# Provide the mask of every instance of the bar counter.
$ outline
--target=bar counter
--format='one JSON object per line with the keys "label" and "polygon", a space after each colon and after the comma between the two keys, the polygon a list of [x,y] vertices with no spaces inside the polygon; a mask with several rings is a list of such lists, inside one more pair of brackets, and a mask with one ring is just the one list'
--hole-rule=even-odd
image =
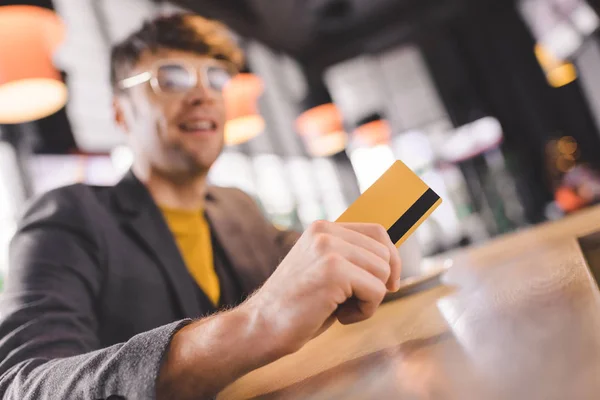
{"label": "bar counter", "polygon": [[597,399],[600,393],[600,297],[594,277],[594,267],[600,270],[600,208],[592,208],[557,222],[545,224],[491,241],[480,247],[462,250],[436,258],[435,263],[453,263],[439,284],[384,304],[372,319],[353,326],[336,325],[298,352],[243,377],[222,392],[218,399],[397,399]]}

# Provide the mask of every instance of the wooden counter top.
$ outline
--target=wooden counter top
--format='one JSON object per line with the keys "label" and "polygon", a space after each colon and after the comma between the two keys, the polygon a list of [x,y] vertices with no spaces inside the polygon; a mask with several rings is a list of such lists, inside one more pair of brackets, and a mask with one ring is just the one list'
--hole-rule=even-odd
{"label": "wooden counter top", "polygon": [[600,208],[594,208],[552,224],[546,224],[492,241],[481,247],[451,253],[439,258],[440,264],[452,258],[453,266],[443,279],[443,284],[384,305],[371,320],[352,326],[336,325],[297,353],[249,374],[228,387],[218,398],[229,400],[256,398],[265,399],[475,399],[598,399],[600,395],[600,295],[587,263],[600,267],[600,235],[590,235],[600,229]]}

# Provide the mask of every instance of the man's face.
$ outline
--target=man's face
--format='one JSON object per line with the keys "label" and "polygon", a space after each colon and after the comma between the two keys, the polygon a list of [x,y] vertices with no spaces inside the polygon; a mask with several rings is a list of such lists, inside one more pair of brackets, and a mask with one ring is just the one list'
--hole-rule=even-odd
{"label": "man's face", "polygon": [[[174,178],[183,178],[205,173],[217,159],[224,145],[225,106],[222,93],[210,87],[198,75],[198,84],[191,89],[183,92],[158,90],[149,82],[129,88],[115,100],[117,122],[128,132],[130,144],[135,154],[136,162]],[[202,71],[205,66],[213,66],[219,62],[211,58],[183,51],[165,49],[155,53],[145,52],[128,76],[132,76],[149,71],[156,71],[155,66],[159,63],[182,63],[196,71]]]}

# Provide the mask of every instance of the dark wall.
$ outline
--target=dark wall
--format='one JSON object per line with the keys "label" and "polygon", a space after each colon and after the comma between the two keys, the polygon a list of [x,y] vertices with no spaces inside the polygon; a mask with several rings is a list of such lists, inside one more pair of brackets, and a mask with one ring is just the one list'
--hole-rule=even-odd
{"label": "dark wall", "polygon": [[514,7],[509,3],[499,2],[492,6],[475,6],[466,11],[460,18],[423,38],[422,48],[452,120],[456,126],[470,122],[486,114],[496,116],[501,122],[505,132],[504,152],[517,179],[518,188],[526,207],[528,218],[534,222],[543,218],[542,213],[544,205],[552,199],[552,187],[545,169],[545,146],[550,139],[567,135],[575,136],[581,146],[583,159],[593,164],[599,165],[600,141],[595,124],[577,81],[562,88],[550,88],[534,54],[534,41],[529,31]]}

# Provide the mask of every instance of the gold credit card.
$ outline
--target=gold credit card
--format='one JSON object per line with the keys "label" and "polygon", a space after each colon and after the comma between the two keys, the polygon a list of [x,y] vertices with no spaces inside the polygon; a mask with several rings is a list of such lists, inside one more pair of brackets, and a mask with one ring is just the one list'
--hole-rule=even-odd
{"label": "gold credit card", "polygon": [[400,161],[396,161],[380,178],[357,199],[339,218],[336,222],[375,223],[382,225],[387,231],[393,243],[399,247],[442,202],[441,198],[419,178],[416,174]]}

